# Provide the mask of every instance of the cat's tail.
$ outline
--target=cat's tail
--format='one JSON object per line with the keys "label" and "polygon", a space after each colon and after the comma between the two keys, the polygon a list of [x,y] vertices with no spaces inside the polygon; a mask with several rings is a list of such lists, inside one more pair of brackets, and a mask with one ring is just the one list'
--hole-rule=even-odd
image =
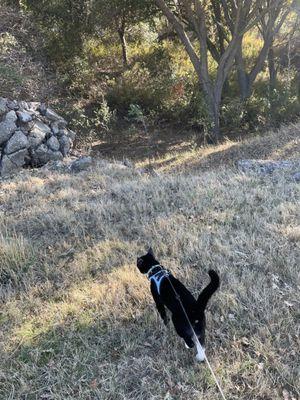
{"label": "cat's tail", "polygon": [[196,309],[197,309],[197,313],[203,313],[205,309],[210,298],[218,288],[220,284],[220,280],[219,276],[216,271],[210,269],[208,273],[211,279],[210,283],[203,289],[199,296],[197,300],[197,304]]}

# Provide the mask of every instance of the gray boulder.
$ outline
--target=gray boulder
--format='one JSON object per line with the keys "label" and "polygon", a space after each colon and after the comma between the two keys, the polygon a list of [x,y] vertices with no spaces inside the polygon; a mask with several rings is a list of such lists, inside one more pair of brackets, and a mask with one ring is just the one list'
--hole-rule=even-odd
{"label": "gray boulder", "polygon": [[39,108],[41,104],[40,102],[29,102],[28,105],[28,110],[35,111],[37,111]]}
{"label": "gray boulder", "polygon": [[1,176],[3,176],[11,174],[17,170],[18,170],[18,168],[10,159],[7,155],[4,155],[2,158],[0,165],[0,168]]}
{"label": "gray boulder", "polygon": [[57,122],[53,122],[52,124],[51,122],[51,129],[54,135],[58,135],[60,130],[60,129]]}
{"label": "gray boulder", "polygon": [[30,146],[34,148],[39,146],[46,138],[46,135],[50,134],[51,130],[47,125],[40,121],[36,121],[29,135],[29,140]]}
{"label": "gray boulder", "polygon": [[17,167],[21,167],[25,165],[26,163],[26,158],[27,158],[29,154],[27,149],[22,149],[14,153],[7,155],[10,159]]}
{"label": "gray boulder", "polygon": [[32,115],[24,111],[17,111],[16,113],[18,117],[19,120],[23,123],[27,123],[33,120],[33,119]]}
{"label": "gray boulder", "polygon": [[20,109],[24,110],[28,110],[29,108],[28,103],[25,101],[20,101],[19,103]]}
{"label": "gray boulder", "polygon": [[48,151],[48,147],[44,144],[40,144],[36,149],[32,151],[32,164],[36,166],[39,166],[44,164],[48,162],[50,159]]}
{"label": "gray boulder", "polygon": [[74,142],[76,135],[77,134],[73,131],[69,129],[68,131],[68,135],[69,137],[72,141],[73,142]]}
{"label": "gray boulder", "polygon": [[11,110],[12,111],[9,111],[6,115],[4,119],[4,121],[11,122],[12,122],[16,123],[17,119],[17,116],[15,111]]}
{"label": "gray boulder", "polygon": [[85,157],[80,157],[80,158],[74,161],[70,164],[70,167],[71,171],[75,172],[79,172],[88,169],[92,164],[92,158],[89,156],[83,156]]}
{"label": "gray boulder", "polygon": [[0,117],[8,111],[7,104],[7,99],[3,98],[0,97]]}
{"label": "gray boulder", "polygon": [[18,110],[19,108],[18,102],[14,100],[10,101],[12,100],[8,100],[7,103],[7,107],[12,110]]}
{"label": "gray boulder", "polygon": [[47,145],[50,149],[54,151],[58,151],[60,148],[60,143],[56,137],[55,136],[51,136],[47,141]]}
{"label": "gray boulder", "polygon": [[277,170],[291,170],[295,168],[300,168],[300,160],[279,160],[275,161],[271,160],[257,160],[249,159],[247,160],[239,160],[237,164],[238,169],[243,172],[253,172],[262,175],[267,175],[272,173]]}
{"label": "gray boulder", "polygon": [[20,131],[16,131],[13,135],[8,141],[5,146],[4,151],[6,154],[10,154],[17,151],[28,147],[29,145],[28,139],[27,138],[24,134],[24,133]]}
{"label": "gray boulder", "polygon": [[67,123],[64,118],[63,118],[56,113],[56,112],[49,108],[47,108],[44,115],[49,120],[54,122],[58,122],[58,121],[64,125],[65,127],[67,124]]}
{"label": "gray boulder", "polygon": [[63,157],[62,153],[59,151],[54,151],[48,148],[45,144],[41,144],[33,153],[32,155],[33,165],[38,166],[43,165],[50,161],[60,161],[64,158]]}
{"label": "gray boulder", "polygon": [[45,103],[41,103],[38,108],[37,110],[39,111],[42,116],[45,116],[47,111],[47,107]]}
{"label": "gray boulder", "polygon": [[53,151],[49,149],[48,152],[50,162],[51,161],[61,161],[63,160],[63,156],[61,152],[59,151]]}
{"label": "gray boulder", "polygon": [[13,132],[17,130],[16,122],[17,118],[15,111],[11,111],[6,114],[6,115],[4,119],[0,124],[0,146],[8,140],[12,136]]}
{"label": "gray boulder", "polygon": [[14,153],[7,155],[6,154],[2,157],[0,169],[2,177],[3,176],[8,175],[18,171],[20,168],[24,166],[26,162],[26,158],[28,157],[28,151],[27,149],[23,149]]}
{"label": "gray boulder", "polygon": [[69,153],[70,149],[71,149],[72,143],[71,139],[67,136],[66,135],[62,135],[60,138],[59,136],[60,150],[64,157],[65,156]]}
{"label": "gray boulder", "polygon": [[300,172],[297,172],[292,175],[293,180],[297,181],[295,182],[300,182]]}

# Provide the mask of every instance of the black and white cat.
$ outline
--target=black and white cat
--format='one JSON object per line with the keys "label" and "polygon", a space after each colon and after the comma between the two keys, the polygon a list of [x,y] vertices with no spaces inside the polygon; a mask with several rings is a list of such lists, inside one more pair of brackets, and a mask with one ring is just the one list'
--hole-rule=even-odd
{"label": "black and white cat", "polygon": [[[218,274],[212,270],[208,272],[211,280],[209,284],[205,287],[199,295],[197,301],[186,287],[167,270],[156,260],[152,249],[150,248],[147,254],[137,258],[137,266],[141,273],[146,274],[151,283],[151,292],[155,302],[158,312],[166,325],[168,322],[165,306],[171,311],[173,324],[178,335],[184,339],[187,347],[191,348],[195,346],[193,332],[181,305],[182,304],[196,334],[203,348],[205,344],[205,309],[210,298],[218,288],[220,283]],[[202,349],[197,346],[197,358],[200,362],[204,360],[204,354]],[[178,295],[181,301],[176,297]]]}

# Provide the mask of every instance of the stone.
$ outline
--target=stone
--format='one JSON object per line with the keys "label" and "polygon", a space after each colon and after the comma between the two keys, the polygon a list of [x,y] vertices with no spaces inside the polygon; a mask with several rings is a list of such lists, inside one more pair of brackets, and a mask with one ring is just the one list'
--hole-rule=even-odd
{"label": "stone", "polygon": [[22,111],[18,111],[16,112],[18,119],[21,121],[19,122],[26,123],[31,122],[33,119],[32,115],[26,112]]}
{"label": "stone", "polygon": [[65,156],[69,153],[70,149],[71,149],[72,143],[71,139],[67,136],[66,135],[62,135],[60,138],[59,136],[60,150],[64,157]]}
{"label": "stone", "polygon": [[74,131],[70,130],[68,130],[68,134],[69,138],[73,141],[71,142],[74,142],[76,135],[76,133]]}
{"label": "stone", "polygon": [[130,168],[134,168],[134,166],[132,162],[126,158],[123,160],[123,164],[127,167]]}
{"label": "stone", "polygon": [[46,163],[50,160],[50,157],[48,151],[48,147],[44,144],[42,144],[36,148],[32,153],[32,161],[33,165],[38,166],[42,165]]}
{"label": "stone", "polygon": [[58,127],[61,129],[65,128],[67,126],[67,122],[63,119],[62,119],[58,121],[57,120]]}
{"label": "stone", "polygon": [[47,125],[40,121],[35,121],[35,123],[32,129],[29,134],[29,143],[31,147],[38,147],[46,138],[46,134],[51,134],[51,130]]}
{"label": "stone", "polygon": [[12,110],[18,110],[19,108],[18,102],[14,100],[12,101],[8,100],[10,101],[7,101],[7,107]]}
{"label": "stone", "polygon": [[4,121],[8,121],[16,123],[17,119],[18,119],[15,111],[11,110],[12,111],[9,111],[6,115],[4,119]]}
{"label": "stone", "polygon": [[27,149],[23,149],[9,155],[5,154],[2,158],[0,168],[0,172],[2,176],[8,175],[18,171],[19,169],[25,165],[26,161],[26,157],[28,156],[28,152]]}
{"label": "stone", "polygon": [[21,149],[27,148],[29,145],[28,139],[27,138],[24,134],[24,133],[20,131],[16,131],[10,139],[8,140],[4,149],[4,151],[6,154],[10,154],[17,151]]}
{"label": "stone", "polygon": [[65,124],[66,127],[67,123],[61,116],[59,116],[55,111],[51,110],[53,109],[47,108],[44,115],[45,115],[48,120],[55,122],[61,122]]}
{"label": "stone", "polygon": [[51,129],[54,135],[58,135],[60,130],[57,122],[54,122],[50,124],[51,128]]}
{"label": "stone", "polygon": [[271,160],[253,160],[239,160],[237,164],[238,169],[243,172],[254,172],[261,175],[265,175],[272,174],[276,170],[289,170],[300,167],[300,161],[294,160],[279,160],[275,161]]}
{"label": "stone", "polygon": [[11,154],[7,155],[14,164],[18,167],[22,167],[26,162],[26,158],[28,157],[28,153],[29,154],[27,149],[22,149],[18,151]]}
{"label": "stone", "polygon": [[65,129],[61,129],[60,127],[58,134],[57,135],[58,137],[62,137],[63,135],[68,136],[68,130],[64,128]]}
{"label": "stone", "polygon": [[75,172],[79,172],[88,169],[92,164],[92,158],[89,156],[84,156],[74,161],[70,164],[70,167],[71,171]]}
{"label": "stone", "polygon": [[26,135],[28,135],[31,130],[32,130],[33,126],[33,122],[31,120],[31,122],[26,124],[22,124],[19,126],[19,130],[20,130]]}
{"label": "stone", "polygon": [[39,108],[41,103],[39,102],[29,102],[28,105],[28,110],[37,111],[38,111]]}
{"label": "stone", "polygon": [[[65,164],[62,160],[70,151],[76,136],[75,132],[68,130],[66,120],[61,117],[44,103],[36,102],[30,102],[10,100],[0,97],[0,175],[12,173],[25,165],[40,166],[50,162],[55,163],[61,163]],[[71,162],[69,158],[68,166]],[[66,170],[69,169],[66,164]]]}
{"label": "stone", "polygon": [[13,111],[9,111],[6,115],[4,119],[0,124],[0,146],[8,140],[9,140],[12,135],[17,129],[16,123],[15,123],[17,119],[16,113]]}
{"label": "stone", "polygon": [[7,104],[7,99],[0,97],[0,117],[8,111]]}
{"label": "stone", "polygon": [[2,158],[0,166],[0,172],[1,176],[3,176],[11,174],[17,170],[18,168],[10,159],[7,155],[4,155]]}
{"label": "stone", "polygon": [[58,151],[60,148],[60,143],[56,137],[55,136],[51,136],[47,141],[47,145],[50,149],[54,151]]}
{"label": "stone", "polygon": [[63,154],[59,151],[53,151],[49,149],[48,152],[49,156],[49,160],[54,161],[62,161],[63,159]]}
{"label": "stone", "polygon": [[293,180],[294,180],[299,183],[300,181],[300,172],[297,172],[292,175]]}
{"label": "stone", "polygon": [[46,107],[45,103],[41,103],[38,108],[38,110],[42,116],[45,116],[47,111],[47,105]]}
{"label": "stone", "polygon": [[28,103],[25,101],[20,101],[19,103],[20,109],[24,110],[28,110],[29,108]]}
{"label": "stone", "polygon": [[61,161],[63,158],[63,154],[59,151],[53,151],[46,146],[45,144],[41,144],[33,153],[32,155],[33,165],[38,166],[40,166],[45,164],[50,161]]}

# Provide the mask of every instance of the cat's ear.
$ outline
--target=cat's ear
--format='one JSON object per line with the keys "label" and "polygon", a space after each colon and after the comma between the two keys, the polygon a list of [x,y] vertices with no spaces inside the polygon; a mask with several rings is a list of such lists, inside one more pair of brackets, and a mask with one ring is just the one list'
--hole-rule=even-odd
{"label": "cat's ear", "polygon": [[155,257],[154,254],[152,247],[149,247],[148,252],[148,254],[152,256],[153,257]]}

